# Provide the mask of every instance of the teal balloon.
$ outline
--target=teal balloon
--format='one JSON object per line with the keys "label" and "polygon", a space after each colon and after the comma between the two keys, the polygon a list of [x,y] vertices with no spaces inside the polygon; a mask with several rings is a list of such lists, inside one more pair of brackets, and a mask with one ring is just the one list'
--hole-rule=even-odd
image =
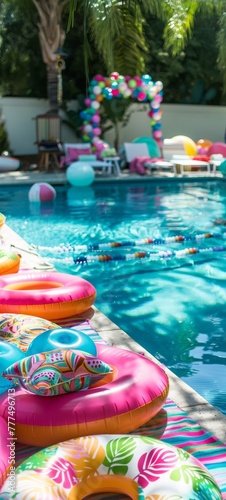
{"label": "teal balloon", "polygon": [[223,174],[221,175],[226,176],[226,160],[224,160],[224,162],[223,160],[219,166],[219,171]]}
{"label": "teal balloon", "polygon": [[[25,353],[24,353],[18,348],[13,344],[6,341],[2,339],[0,339],[0,375],[3,373],[6,368],[25,357]],[[4,378],[5,377],[0,376],[0,394],[5,392],[6,391],[11,387],[13,387],[13,383]]]}
{"label": "teal balloon", "polygon": [[97,353],[96,346],[92,339],[87,335],[80,331],[73,328],[72,329],[64,328],[60,328],[58,329],[48,330],[39,335],[31,342],[25,356],[28,356],[42,352],[46,352],[58,349],[64,349],[77,350],[81,351],[86,354],[96,356]]}

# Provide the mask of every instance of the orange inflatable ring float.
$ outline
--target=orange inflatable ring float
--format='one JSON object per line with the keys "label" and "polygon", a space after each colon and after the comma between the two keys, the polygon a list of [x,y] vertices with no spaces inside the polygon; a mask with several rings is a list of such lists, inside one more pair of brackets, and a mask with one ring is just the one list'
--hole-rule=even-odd
{"label": "orange inflatable ring float", "polygon": [[[15,425],[17,441],[21,443],[36,446],[48,446],[69,439],[90,434],[119,433],[128,433],[143,425],[160,411],[167,397],[169,388],[169,381],[167,375],[161,366],[149,359],[143,356],[127,350],[109,346],[96,345],[98,358],[113,368],[113,376],[104,384],[98,387],[61,395],[41,397],[27,392],[23,389],[16,389],[14,397],[15,401]],[[2,393],[0,397],[0,416],[6,419],[8,410],[7,393]]]}
{"label": "orange inflatable ring float", "polygon": [[20,263],[20,256],[16,254],[11,251],[7,251],[3,250],[0,249],[0,275],[4,275],[13,273],[17,273],[19,271]]}
{"label": "orange inflatable ring float", "polygon": [[0,313],[26,314],[41,317],[48,320],[64,318],[79,314],[89,309],[94,303],[96,296],[96,291],[93,285],[84,279],[76,276],[64,273],[52,272],[22,272],[15,275],[9,275],[0,279]]}
{"label": "orange inflatable ring float", "polygon": [[1,212],[0,215],[0,230],[1,228],[5,222],[6,218]]}
{"label": "orange inflatable ring float", "polygon": [[[16,469],[15,479],[16,486],[14,491],[15,497],[19,500],[82,500],[98,493],[108,493],[123,494],[132,500],[158,500],[170,499],[197,500],[207,498],[217,500],[223,499],[220,490],[213,477],[200,461],[187,452],[176,447],[146,435],[93,435],[59,443],[55,446],[47,448],[31,456]],[[9,480],[7,480],[2,489],[2,499],[9,500],[13,499]]]}

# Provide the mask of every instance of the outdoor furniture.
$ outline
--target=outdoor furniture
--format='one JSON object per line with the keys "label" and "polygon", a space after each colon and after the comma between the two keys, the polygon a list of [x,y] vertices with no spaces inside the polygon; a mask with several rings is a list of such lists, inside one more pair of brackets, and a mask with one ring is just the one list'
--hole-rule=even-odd
{"label": "outdoor furniture", "polygon": [[210,173],[210,166],[209,162],[196,159],[195,160],[191,157],[186,154],[183,143],[175,141],[172,139],[164,139],[163,144],[163,154],[164,158],[168,160],[173,164],[177,174],[184,175],[186,167],[196,168],[199,170],[203,169]]}
{"label": "outdoor furniture", "polygon": [[197,168],[200,170],[204,169],[205,170],[209,173],[211,172],[210,167],[210,163],[204,161],[198,160],[194,160],[189,158],[181,158],[173,157],[171,160],[177,170],[177,168],[181,169],[179,173],[183,176],[185,172],[185,167]]}
{"label": "outdoor furniture", "polygon": [[124,148],[127,162],[130,164],[130,173],[137,173],[141,175],[145,174],[147,169],[151,169],[164,170],[166,169],[172,171],[176,174],[176,168],[173,163],[160,158],[156,158],[154,159],[150,157],[149,151],[148,147],[146,143],[124,143]]}
{"label": "outdoor furniture", "polygon": [[38,164],[40,171],[43,167],[46,173],[50,167],[60,169],[59,155],[61,151],[61,120],[58,115],[50,114],[44,114],[36,116],[36,142],[40,159]]}
{"label": "outdoor furniture", "polygon": [[109,174],[113,174],[118,176],[121,172],[120,165],[119,163],[121,158],[117,156],[113,157],[107,157],[102,160],[98,160],[95,154],[92,154],[91,144],[87,143],[64,143],[64,149],[65,155],[61,159],[61,166],[69,166],[73,162],[79,161],[83,161],[89,163],[94,169],[101,170],[105,173]]}

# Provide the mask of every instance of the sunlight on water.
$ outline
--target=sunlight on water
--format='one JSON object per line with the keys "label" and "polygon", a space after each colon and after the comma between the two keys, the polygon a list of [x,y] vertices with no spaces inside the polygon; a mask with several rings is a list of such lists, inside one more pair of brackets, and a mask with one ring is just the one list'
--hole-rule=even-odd
{"label": "sunlight on water", "polygon": [[[74,274],[79,274],[93,283],[97,289],[97,307],[137,341],[226,415],[226,252],[219,247],[226,247],[225,227],[213,224],[216,219],[226,219],[226,183],[216,181],[204,183],[145,183],[121,185],[113,184],[92,185],[86,188],[57,187],[57,198],[53,204],[33,204],[28,201],[28,188],[22,186],[15,189],[8,187],[0,187],[0,211],[6,215],[8,224],[28,242],[41,247],[40,253],[51,260],[57,270]],[[94,262],[83,265],[72,260],[80,256],[108,255],[116,259],[108,262]],[[122,260],[137,251],[146,252],[146,257],[141,259]],[[180,256],[176,252],[188,248],[197,248],[199,253]],[[99,246],[111,242],[128,242],[125,246],[112,248]],[[136,243],[145,238],[155,238],[155,245]],[[82,252],[77,249],[78,245],[96,246],[96,250],[92,248]],[[73,251],[64,254],[60,245],[71,245]],[[196,238],[197,234],[214,233],[214,238]],[[160,251],[175,253],[172,258],[160,257]],[[176,234],[191,238],[181,242],[175,241]]]}

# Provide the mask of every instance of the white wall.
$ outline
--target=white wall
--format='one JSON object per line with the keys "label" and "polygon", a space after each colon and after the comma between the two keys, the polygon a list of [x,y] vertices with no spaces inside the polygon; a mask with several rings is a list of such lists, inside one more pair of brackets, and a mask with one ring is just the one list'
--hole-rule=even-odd
{"label": "white wall", "polygon": [[[163,138],[170,138],[177,135],[184,135],[191,138],[196,142],[200,139],[208,139],[214,142],[224,142],[224,136],[226,125],[226,107],[217,106],[189,105],[162,104],[161,108],[163,112],[162,116]],[[128,142],[137,137],[146,136],[151,136],[150,117],[149,119],[146,112],[142,112],[136,111],[138,106],[134,104],[134,111],[129,122],[125,128],[121,128],[120,137],[120,143]],[[112,130],[105,135],[106,142],[111,142],[113,138]]]}
{"label": "white wall", "polygon": [[[18,155],[37,154],[37,145],[35,144],[36,138],[36,122],[35,118],[37,115],[46,113],[49,109],[47,100],[42,99],[22,98],[0,98],[0,112],[2,113],[9,138],[10,146],[13,151],[14,156]],[[67,126],[63,125],[62,128],[62,138],[63,142],[75,142],[75,135]],[[75,103],[71,103],[71,107],[75,107]]]}
{"label": "white wall", "polygon": [[[195,142],[199,139],[203,138],[211,140],[213,142],[224,142],[224,135],[226,124],[226,107],[220,106],[188,105],[163,104],[161,108],[163,110],[162,121],[164,138],[169,138],[175,135],[184,135],[192,138]],[[37,148],[35,144],[36,138],[36,126],[35,117],[39,114],[45,113],[48,109],[48,104],[47,100],[26,98],[0,98],[0,109],[5,119],[6,128],[8,133],[11,147],[15,155],[37,154]],[[139,111],[139,104],[133,104],[133,112],[127,126],[120,129],[120,143],[132,141],[134,138],[142,136],[151,136],[150,120],[147,115],[147,111]],[[73,133],[67,126],[62,125],[62,138],[63,142],[75,142],[76,139]],[[114,135],[112,131],[105,134],[105,139],[112,147]],[[75,107],[75,103],[70,103],[71,107]]]}

